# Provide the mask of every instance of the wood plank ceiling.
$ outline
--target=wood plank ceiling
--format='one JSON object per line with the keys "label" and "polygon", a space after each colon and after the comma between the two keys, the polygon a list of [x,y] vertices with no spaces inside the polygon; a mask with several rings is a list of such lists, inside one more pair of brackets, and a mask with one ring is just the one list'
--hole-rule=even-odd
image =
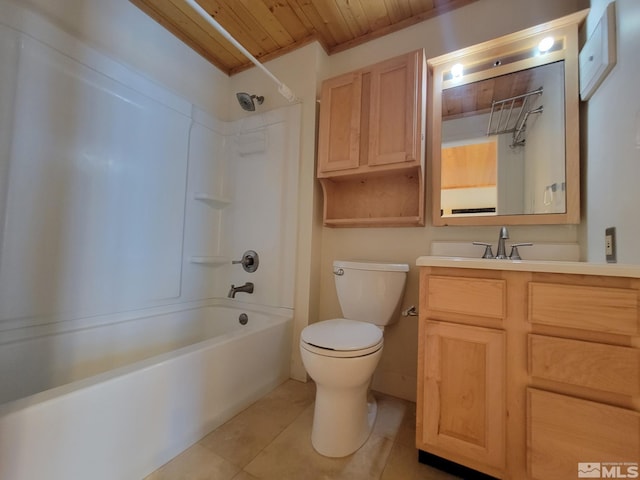
{"label": "wood plank ceiling", "polygon": [[[449,120],[491,112],[492,102],[525,94],[541,86],[539,80],[535,75],[535,69],[528,69],[492,78],[443,90],[442,97],[442,119]],[[513,107],[519,107],[523,104],[520,99],[513,102]]]}
{"label": "wood plank ceiling", "polygon": [[[254,56],[261,61],[266,61],[305,45],[312,41],[318,41],[328,54],[336,53],[449,11],[478,0],[197,0],[202,7]],[[244,56],[205,21],[183,0],[129,0],[229,76],[253,66]]]}

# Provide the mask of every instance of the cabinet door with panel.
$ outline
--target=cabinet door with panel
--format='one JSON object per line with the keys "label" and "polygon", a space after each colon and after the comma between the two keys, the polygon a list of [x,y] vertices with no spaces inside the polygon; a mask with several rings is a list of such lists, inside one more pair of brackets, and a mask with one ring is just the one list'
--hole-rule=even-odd
{"label": "cabinet door with panel", "polygon": [[370,103],[368,165],[373,166],[412,162],[420,165],[422,139],[421,126],[422,94],[421,90],[423,69],[419,68],[423,58],[422,52],[414,52],[374,65],[371,71],[371,86]]}
{"label": "cabinet door with panel", "polygon": [[322,86],[322,105],[319,122],[318,165],[319,174],[355,169],[359,166],[360,156],[362,73],[354,72],[326,80]]}
{"label": "cabinet door with panel", "polygon": [[503,331],[489,328],[426,320],[421,327],[424,350],[420,355],[421,393],[422,401],[418,403],[418,448],[447,459],[493,475],[499,475],[505,464],[505,337]]}

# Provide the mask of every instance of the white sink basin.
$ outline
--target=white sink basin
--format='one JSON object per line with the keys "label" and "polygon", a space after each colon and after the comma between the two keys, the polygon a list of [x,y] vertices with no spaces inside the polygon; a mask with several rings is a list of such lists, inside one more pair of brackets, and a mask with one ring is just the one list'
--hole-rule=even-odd
{"label": "white sink basin", "polygon": [[[576,262],[580,260],[580,248],[578,244],[574,243],[534,243],[534,246],[517,247],[522,260],[563,261],[571,261]],[[430,255],[435,256],[451,257],[472,258],[481,259],[485,250],[484,246],[473,245],[472,242],[464,242],[434,241],[431,245]],[[506,245],[506,253],[509,254],[511,250],[511,244],[516,243],[523,243],[523,241],[513,241],[507,240]],[[497,237],[496,240],[491,242],[494,256],[497,251]]]}

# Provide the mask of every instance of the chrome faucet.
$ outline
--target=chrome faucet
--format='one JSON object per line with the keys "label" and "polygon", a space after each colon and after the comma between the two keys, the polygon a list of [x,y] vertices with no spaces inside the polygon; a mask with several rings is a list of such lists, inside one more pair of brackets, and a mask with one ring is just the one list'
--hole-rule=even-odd
{"label": "chrome faucet", "polygon": [[240,293],[238,292],[252,294],[254,290],[254,285],[252,282],[248,282],[244,284],[244,285],[236,287],[236,286],[232,284],[230,290],[228,294],[228,298],[235,298],[236,293]]}
{"label": "chrome faucet", "polygon": [[508,259],[506,253],[505,240],[509,238],[508,230],[504,225],[500,230],[497,251],[495,258],[498,259]]}
{"label": "chrome faucet", "polygon": [[485,246],[485,251],[482,258],[487,259],[501,259],[522,260],[517,247],[530,246],[534,245],[531,242],[517,243],[511,245],[511,252],[509,256],[506,255],[506,249],[505,240],[509,238],[509,234],[507,229],[504,225],[500,230],[499,237],[497,254],[493,257],[492,246],[490,243],[472,241],[473,245]]}

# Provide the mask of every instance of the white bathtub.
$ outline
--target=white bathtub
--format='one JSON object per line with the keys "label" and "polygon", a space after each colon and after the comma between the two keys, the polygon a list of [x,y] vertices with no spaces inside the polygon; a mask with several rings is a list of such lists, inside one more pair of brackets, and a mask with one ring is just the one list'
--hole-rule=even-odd
{"label": "white bathtub", "polygon": [[[15,480],[139,480],[256,400],[288,377],[292,335],[292,310],[212,306],[132,319],[114,324],[43,336],[25,341],[17,340],[0,346],[11,350],[41,348],[52,357],[52,366],[45,368],[49,374],[35,382],[12,382],[18,391],[34,390],[38,382],[51,386],[51,382],[72,382],[0,404],[0,479]],[[90,354],[98,336],[107,341],[100,342],[104,361],[98,361],[99,353],[71,372],[62,372],[64,365],[72,366],[71,359],[80,350]],[[0,383],[4,397],[15,396],[5,383]],[[241,313],[247,313],[248,323],[243,326],[237,321]],[[139,343],[142,336],[154,341],[146,345]],[[22,376],[30,376],[30,366],[26,365]],[[82,337],[89,338],[88,345],[80,345]]]}

